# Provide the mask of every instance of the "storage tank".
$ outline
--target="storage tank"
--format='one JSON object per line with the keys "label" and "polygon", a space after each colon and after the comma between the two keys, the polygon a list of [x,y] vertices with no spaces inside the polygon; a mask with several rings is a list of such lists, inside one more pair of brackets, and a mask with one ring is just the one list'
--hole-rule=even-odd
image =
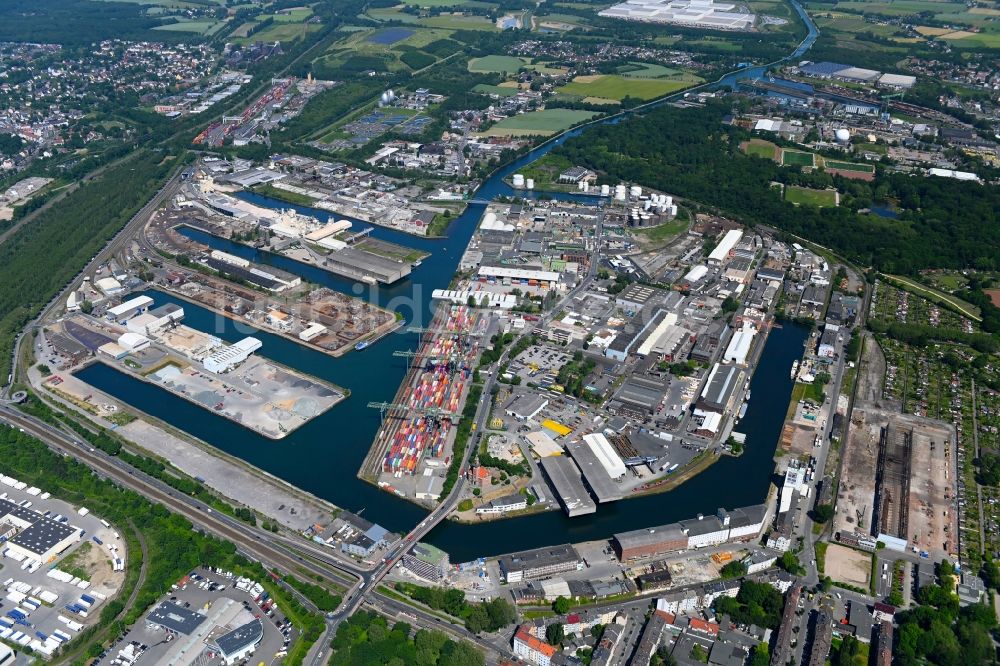
{"label": "storage tank", "polygon": [[513,187],[518,188],[523,188],[525,183],[525,179],[523,174],[514,174],[512,179]]}
{"label": "storage tank", "polygon": [[675,205],[671,205],[669,208],[669,214],[672,216],[676,217],[676,216],[678,212],[678,207]]}
{"label": "storage tank", "polygon": [[615,199],[620,200],[626,200],[626,189],[625,185],[616,185],[615,190]]}
{"label": "storage tank", "polygon": [[649,200],[645,200],[644,203],[643,208],[645,211],[649,211],[652,207],[653,203]]}
{"label": "storage tank", "polygon": [[848,143],[851,137],[849,129],[844,128],[836,130],[835,135],[837,142],[842,143]]}
{"label": "storage tank", "polygon": [[602,184],[600,190],[601,196],[609,196],[610,194],[610,186],[606,184]]}
{"label": "storage tank", "polygon": [[583,181],[585,182],[581,182],[582,188],[581,188],[584,193],[588,193],[590,188],[590,186],[589,182]]}
{"label": "storage tank", "polygon": [[533,190],[534,186],[534,179],[530,178],[526,179],[526,186],[528,190]]}
{"label": "storage tank", "polygon": [[642,187],[633,185],[630,188],[629,192],[631,197],[636,198],[640,197],[642,193]]}
{"label": "storage tank", "polygon": [[586,191],[586,187],[587,183],[584,181],[579,181],[578,184],[578,191]]}

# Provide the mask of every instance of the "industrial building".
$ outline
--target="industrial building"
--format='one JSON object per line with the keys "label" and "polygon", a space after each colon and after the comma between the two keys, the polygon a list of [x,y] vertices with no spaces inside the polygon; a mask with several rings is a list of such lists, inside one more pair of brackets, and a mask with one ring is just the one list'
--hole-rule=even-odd
{"label": "industrial building", "polygon": [[724,365],[717,363],[710,372],[701,395],[696,404],[697,408],[706,411],[716,412],[723,414],[729,412],[734,396],[742,381],[742,372],[737,366],[729,365]]}
{"label": "industrial building", "polygon": [[520,286],[537,287],[544,290],[556,288],[559,282],[560,274],[556,272],[537,269],[515,268],[503,266],[480,266],[478,273],[480,282],[500,283],[506,286]]}
{"label": "industrial building", "polygon": [[[624,476],[624,465],[616,454],[617,464],[608,462],[606,457],[599,447],[592,447],[586,441],[572,443],[567,446],[567,450],[581,471],[586,485],[599,503],[603,503],[622,499],[622,492],[615,480]],[[614,477],[608,472],[608,467],[616,468],[619,464],[621,467],[622,473]]]}
{"label": "industrial building", "polygon": [[222,659],[226,666],[230,666],[244,659],[253,653],[263,637],[263,626],[259,617],[220,636],[214,641]]}
{"label": "industrial building", "polygon": [[645,305],[655,298],[662,291],[654,287],[638,283],[632,283],[624,290],[615,296],[615,303],[623,312],[635,314],[642,310]]}
{"label": "industrial building", "polygon": [[[12,526],[19,531],[7,541],[7,548],[28,558],[32,558],[44,563],[49,561],[81,538],[81,530],[71,525],[53,520],[29,508],[21,506],[6,499],[0,499],[0,525]],[[3,530],[9,534],[10,526]]]}
{"label": "industrial building", "polygon": [[153,335],[182,321],[184,317],[184,311],[182,307],[173,303],[168,303],[155,309],[132,317],[125,324],[127,329],[131,332],[146,336]]}
{"label": "industrial building", "polygon": [[187,636],[194,632],[205,620],[206,616],[172,602],[164,601],[147,615],[147,621],[160,626],[169,631]]}
{"label": "industrial building", "polygon": [[498,565],[502,576],[506,583],[512,583],[549,576],[553,574],[578,570],[584,566],[583,562],[575,548],[569,544],[546,547],[504,555],[498,558]]}
{"label": "industrial building", "polygon": [[611,543],[621,562],[689,549],[695,549],[730,542],[751,540],[760,534],[764,526],[771,521],[767,504],[762,504],[733,510],[728,512],[720,508],[714,517],[699,514],[696,518],[662,526],[615,534]]}
{"label": "industrial building", "polygon": [[409,552],[405,553],[402,559],[402,566],[420,578],[437,583],[443,579],[449,568],[449,559],[447,553],[429,544],[417,543]]}
{"label": "industrial building", "polygon": [[210,255],[201,260],[205,265],[221,273],[233,276],[247,282],[275,292],[281,292],[299,286],[302,278],[271,267],[264,270],[239,257],[213,249]]}
{"label": "industrial building", "polygon": [[307,326],[298,335],[299,339],[308,343],[323,334],[327,331],[327,327],[317,322],[308,322]]}
{"label": "industrial building", "polygon": [[723,362],[739,365],[745,365],[757,331],[755,327],[749,322],[745,322],[740,330],[735,332],[723,356]]}
{"label": "industrial building", "polygon": [[497,515],[527,509],[527,496],[517,493],[512,494],[497,498],[491,501],[485,505],[477,508],[476,513],[480,515]]}
{"label": "industrial building", "polygon": [[708,264],[719,265],[728,258],[735,247],[743,237],[743,231],[738,229],[732,229],[727,232],[708,256]]}
{"label": "industrial building", "polygon": [[391,284],[400,280],[409,275],[411,271],[411,263],[395,260],[349,246],[328,255],[323,259],[323,264],[332,271],[352,277],[377,281],[386,284]]}
{"label": "industrial building", "polygon": [[723,30],[748,30],[754,27],[756,18],[754,14],[736,11],[737,5],[728,3],[718,3],[711,0],[627,0],[626,2],[613,6],[599,13],[600,16],[646,22],[675,24],[693,27]]}
{"label": "industrial building", "polygon": [[116,323],[120,324],[124,324],[126,320],[135,315],[146,311],[153,303],[153,299],[147,296],[138,296],[122,303],[107,310],[107,317]]}
{"label": "industrial building", "polygon": [[596,513],[596,505],[584,485],[581,476],[581,472],[574,461],[564,456],[550,456],[541,459],[540,465],[569,517]]}
{"label": "industrial building", "polygon": [[666,393],[668,380],[649,377],[641,377],[631,376],[623,384],[615,396],[615,400],[620,403],[619,413],[638,418],[645,418],[650,415],[657,406],[663,399]]}
{"label": "industrial building", "polygon": [[234,344],[216,350],[204,359],[203,364],[207,371],[217,373],[226,373],[247,359],[254,352],[261,348],[262,343],[258,338],[247,337]]}

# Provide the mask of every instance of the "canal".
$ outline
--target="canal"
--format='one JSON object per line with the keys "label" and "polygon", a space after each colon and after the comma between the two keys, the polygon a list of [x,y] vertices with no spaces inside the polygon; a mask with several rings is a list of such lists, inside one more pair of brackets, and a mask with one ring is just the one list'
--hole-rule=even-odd
{"label": "canal", "polygon": [[[379,412],[367,408],[368,401],[391,401],[405,373],[405,360],[393,357],[394,350],[416,350],[419,336],[399,330],[362,351],[334,358],[226,318],[163,293],[148,292],[157,305],[174,301],[184,306],[187,324],[231,342],[250,334],[263,340],[261,355],[350,389],[351,397],[282,440],[270,441],[224,418],[97,362],[78,374],[94,387],[299,487],[398,532],[406,532],[423,519],[426,511],[355,477],[379,427]],[[596,514],[569,520],[561,510],[521,518],[464,526],[446,521],[424,539],[448,552],[455,562],[549,544],[609,538],[615,532],[634,529],[761,502],[771,481],[773,455],[791,394],[790,366],[801,356],[808,329],[788,323],[770,333],[751,386],[752,401],[737,430],[747,434],[746,451],[740,458],[725,458],[672,491],[600,506]],[[486,205],[474,202],[449,227],[447,240],[428,240],[376,226],[372,236],[431,252],[430,256],[408,278],[388,287],[363,285],[277,255],[267,254],[189,228],[182,233],[215,248],[296,273],[311,281],[401,313],[411,325],[427,325],[431,318],[431,290],[448,286]],[[503,180],[569,139],[585,131],[589,125],[575,129],[539,147],[494,173],[475,193],[477,202],[526,193],[513,191]],[[266,207],[289,208],[323,219],[342,217],[244,192],[241,197]],[[796,1],[791,1],[810,31],[790,57],[801,57],[819,34]],[[740,79],[759,76],[763,67],[737,71],[706,87],[733,87]],[[590,201],[594,198],[558,193],[556,198]],[[634,111],[596,122],[615,124]],[[369,226],[355,220],[357,229]]]}

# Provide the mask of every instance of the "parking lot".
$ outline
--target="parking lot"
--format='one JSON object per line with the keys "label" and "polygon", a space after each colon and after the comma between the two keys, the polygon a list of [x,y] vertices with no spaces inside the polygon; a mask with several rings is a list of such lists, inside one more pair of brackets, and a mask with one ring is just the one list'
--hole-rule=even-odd
{"label": "parking lot", "polygon": [[[268,605],[273,602],[263,594],[256,592],[259,586],[243,589],[249,581],[235,577],[232,573],[197,569],[176,584],[173,592],[158,601],[142,620],[138,621],[125,637],[118,641],[95,663],[118,664],[133,663],[154,664],[164,663],[209,665],[225,663],[216,646],[216,639],[232,630],[258,618],[263,626],[263,635],[251,656],[243,658],[239,663],[270,664],[280,662],[298,634],[278,607]],[[138,655],[133,662],[128,662],[124,657]],[[199,620],[192,613],[205,618]]]}
{"label": "parking lot", "polygon": [[117,594],[124,580],[125,544],[113,527],[103,523],[101,518],[85,510],[48,496],[43,489],[27,487],[20,489],[5,483],[0,489],[0,497],[57,523],[82,530],[82,537],[48,563],[28,556],[9,545],[14,537],[8,533],[8,543],[3,546],[0,561],[4,599],[0,601],[0,637],[10,643],[31,647],[37,652],[50,652],[61,644],[70,642],[77,633],[96,620],[106,602]]}

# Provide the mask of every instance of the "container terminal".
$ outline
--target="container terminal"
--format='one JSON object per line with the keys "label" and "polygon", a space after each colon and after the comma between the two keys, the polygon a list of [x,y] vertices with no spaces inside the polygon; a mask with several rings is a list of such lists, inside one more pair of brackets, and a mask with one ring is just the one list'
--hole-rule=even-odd
{"label": "container terminal", "polygon": [[71,373],[95,361],[154,385],[271,439],[280,439],[324,412],[345,398],[346,392],[334,386],[285,367],[256,354],[262,347],[261,340],[249,336],[233,344],[227,344],[217,337],[181,324],[184,308],[170,304],[157,310],[135,313],[126,319],[102,319],[82,314],[72,315],[55,326],[52,332],[80,348],[77,367],[68,369]]}
{"label": "container terminal", "polygon": [[481,340],[487,335],[491,317],[462,305],[441,305],[418,351],[412,354],[411,367],[392,404],[378,404],[383,413],[383,422],[361,472],[362,478],[376,482],[383,489],[409,499],[432,500],[438,496],[450,458],[454,433],[471,381],[471,375],[482,347]]}

